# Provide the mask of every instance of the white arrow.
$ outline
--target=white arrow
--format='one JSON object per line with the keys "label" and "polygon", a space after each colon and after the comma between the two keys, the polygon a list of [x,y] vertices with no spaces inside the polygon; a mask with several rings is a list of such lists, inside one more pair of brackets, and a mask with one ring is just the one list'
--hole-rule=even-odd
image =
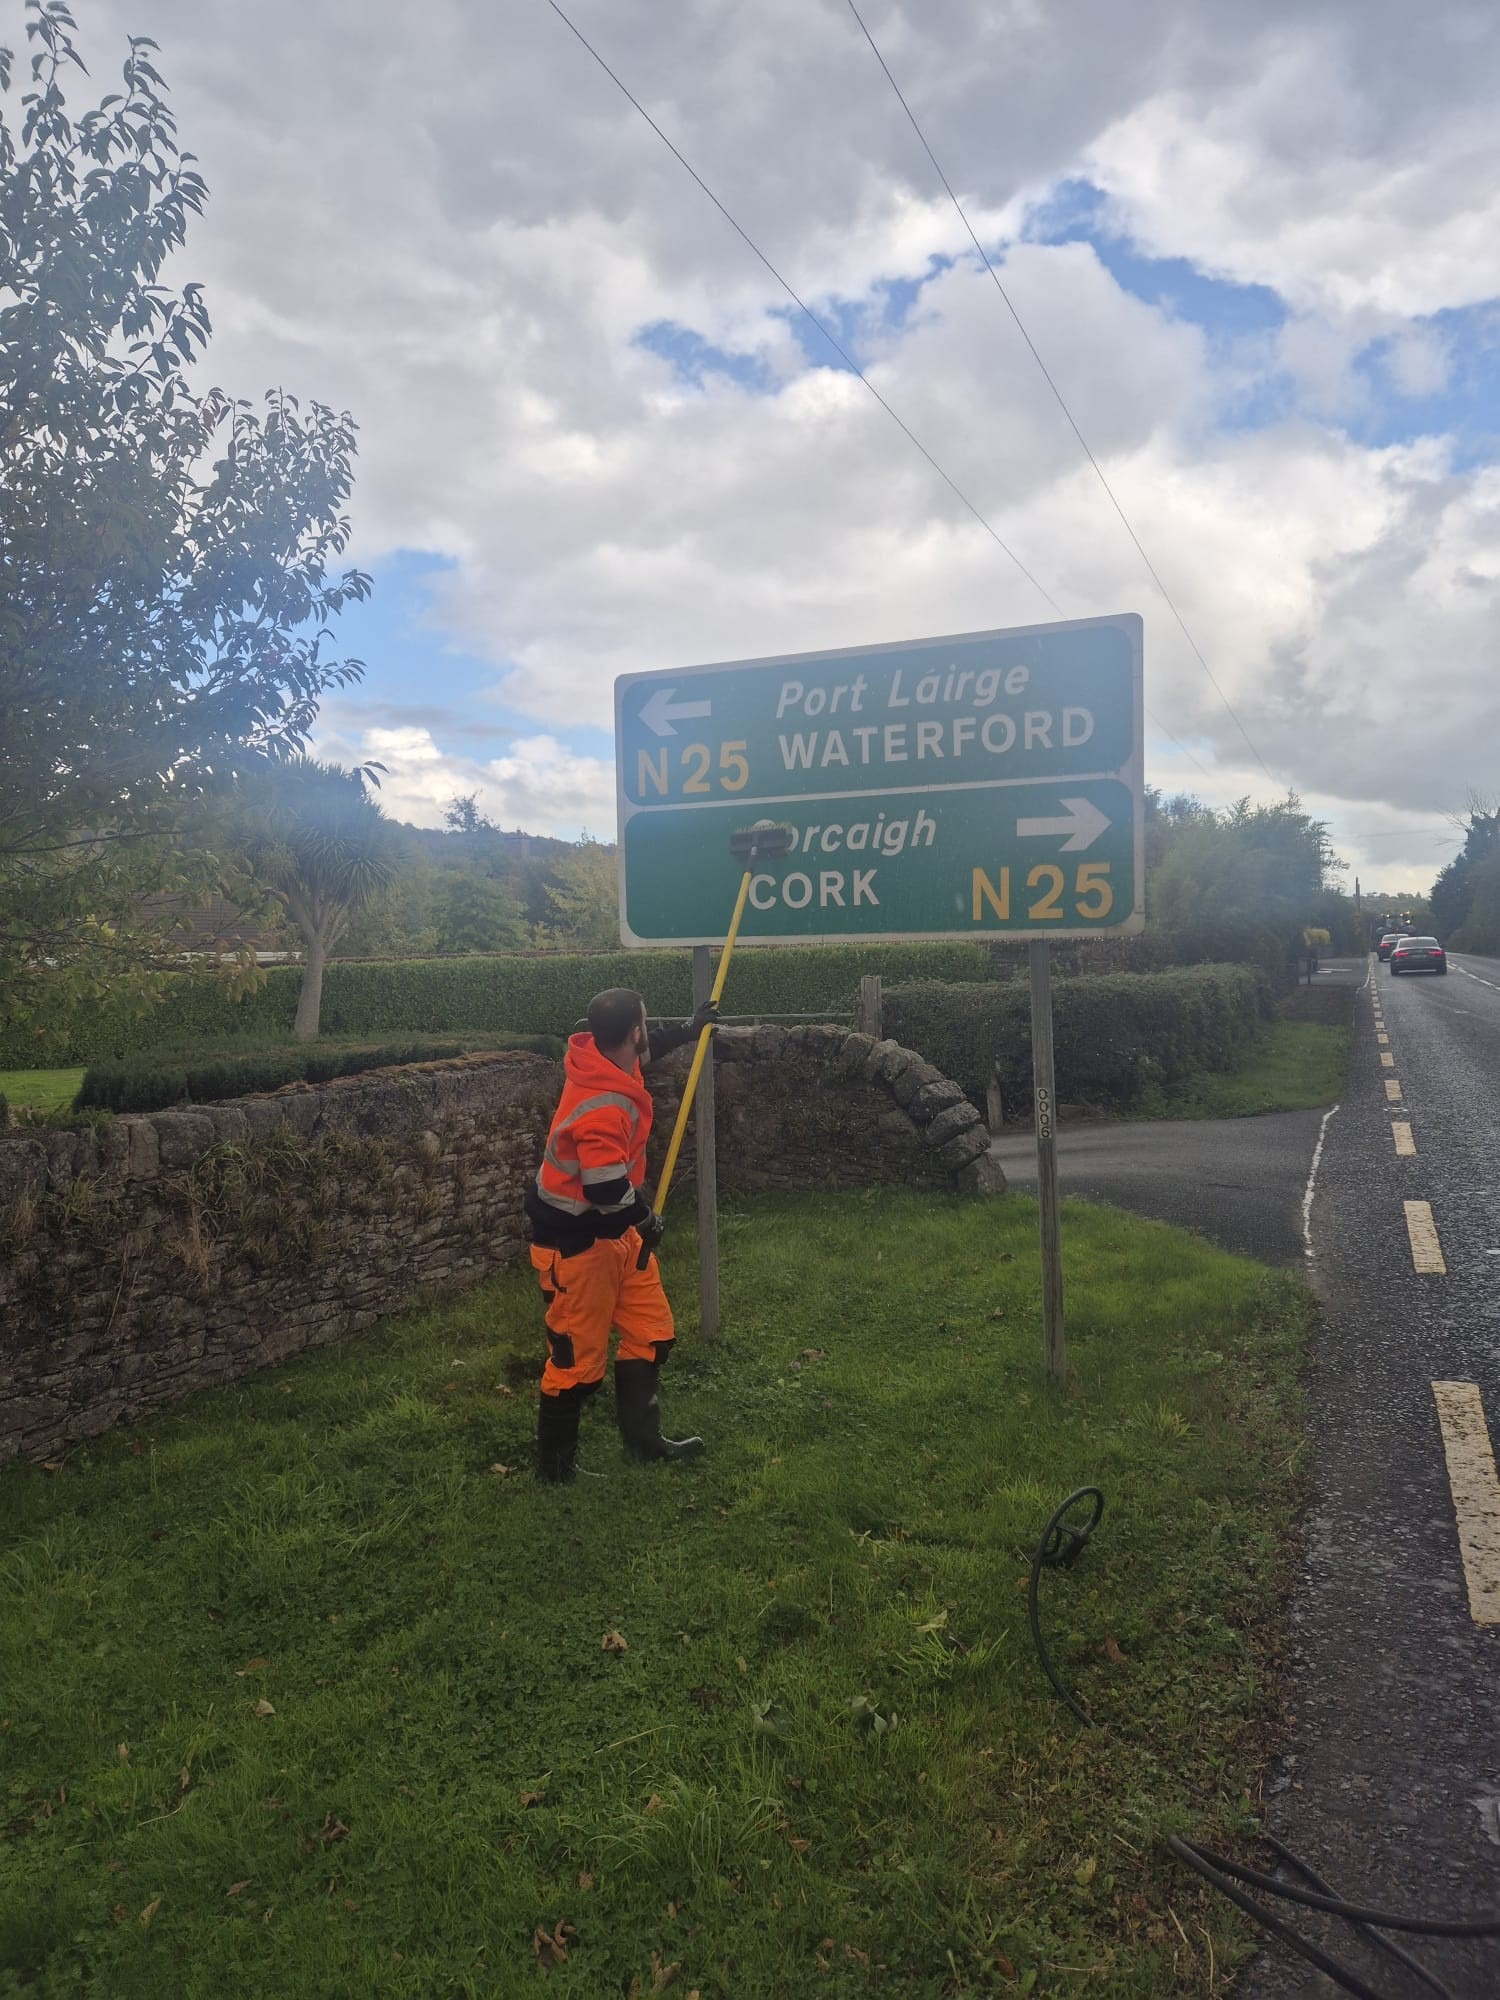
{"label": "white arrow", "polygon": [[712,710],[711,701],[699,701],[674,703],[675,688],[659,688],[643,705],[640,713],[642,721],[659,736],[675,736],[675,722],[710,717]]}
{"label": "white arrow", "polygon": [[1015,825],[1019,837],[1046,836],[1068,836],[1063,842],[1063,852],[1087,849],[1101,833],[1107,830],[1112,822],[1087,798],[1065,798],[1061,802],[1067,810],[1066,817],[1019,819]]}

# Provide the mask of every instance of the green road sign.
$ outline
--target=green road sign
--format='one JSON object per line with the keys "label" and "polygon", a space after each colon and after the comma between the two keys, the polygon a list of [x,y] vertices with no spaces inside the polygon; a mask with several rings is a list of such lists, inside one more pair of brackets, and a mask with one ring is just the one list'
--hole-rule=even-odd
{"label": "green road sign", "polygon": [[626,944],[707,943],[723,937],[740,877],[728,836],[762,818],[793,828],[793,851],[754,874],[741,935],[746,943],[1003,935],[1063,937],[1138,930],[1142,923],[1141,844],[1142,756],[1141,621],[1129,616],[623,677],[616,684],[622,931]]}

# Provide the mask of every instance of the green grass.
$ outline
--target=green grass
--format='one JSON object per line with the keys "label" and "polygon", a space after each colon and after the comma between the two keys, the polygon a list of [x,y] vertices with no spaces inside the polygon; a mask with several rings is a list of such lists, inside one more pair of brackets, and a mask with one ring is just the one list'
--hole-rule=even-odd
{"label": "green grass", "polygon": [[4,1097],[12,1108],[26,1108],[46,1112],[60,1109],[71,1103],[82,1082],[84,1071],[80,1068],[0,1071],[0,1097]]}
{"label": "green grass", "polygon": [[[604,1476],[543,1490],[530,1477],[538,1303],[525,1273],[193,1401],[140,1429],[0,1478],[0,1995],[157,1996],[648,1995],[736,1996],[1209,1995],[1249,1948],[1241,1921],[1163,1854],[1164,1830],[1243,1831],[1274,1718],[1273,1670],[1298,1482],[1297,1375],[1309,1308],[1301,1286],[1167,1228],[1081,1205],[1065,1209],[1071,1382],[1062,1397],[1044,1386],[1033,1206],[878,1193],[753,1201],[723,1217],[726,1339],[706,1350],[688,1327],[663,1384],[668,1426],[701,1428],[711,1448],[693,1467],[627,1467],[612,1436],[607,1390],[585,1416],[583,1463]],[[1044,1619],[1059,1668],[1106,1727],[1083,1731],[1045,1689],[1027,1635],[1024,1584],[1031,1548],[1057,1500],[1096,1479],[1109,1497],[1102,1527],[1078,1565],[1045,1577]],[[679,1219],[667,1274],[689,1319],[691,1223]],[[564,1923],[567,1958],[543,1977],[536,1939]]]}
{"label": "green grass", "polygon": [[1240,1117],[1268,1112],[1325,1106],[1337,1100],[1343,1088],[1351,1036],[1349,1027],[1318,1022],[1277,1020],[1269,1025],[1248,1061],[1233,1070],[1217,1074],[1203,1074],[1176,1089],[1156,1095],[1147,1104],[1130,1112],[1132,1117],[1182,1119]]}

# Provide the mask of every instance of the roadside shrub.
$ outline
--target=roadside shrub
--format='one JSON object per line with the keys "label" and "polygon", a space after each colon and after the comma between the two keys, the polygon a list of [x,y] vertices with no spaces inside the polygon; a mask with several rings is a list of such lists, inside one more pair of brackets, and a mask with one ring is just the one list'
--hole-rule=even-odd
{"label": "roadside shrub", "polygon": [[[321,1019],[325,1037],[508,1031],[523,1034],[566,1034],[596,992],[616,984],[639,989],[654,1014],[685,1015],[691,1011],[691,955],[683,950],[588,955],[517,955],[330,965],[325,976]],[[238,1039],[290,1042],[301,979],[300,967],[276,967],[258,989],[237,1002],[198,973],[173,974],[165,997],[149,1017],[128,1019],[101,1008],[74,1028],[69,1045],[49,1051],[47,1061],[57,1066],[117,1061],[131,1055],[200,1045],[218,1052]],[[978,983],[991,978],[990,954],[983,944],[952,943],[927,945],[803,947],[746,950],[733,960],[725,1007],[726,1013],[789,1013],[851,1008],[861,974],[878,972],[887,983],[923,979]],[[0,1043],[0,1068],[35,1066],[36,1051],[17,1038]]]}
{"label": "roadside shrub", "polygon": [[[433,1041],[350,1049],[290,1049],[257,1051],[246,1055],[224,1054],[202,1062],[140,1060],[91,1065],[74,1102],[75,1111],[99,1108],[114,1112],[147,1112],[186,1103],[208,1103],[274,1090],[296,1081],[319,1083],[373,1069],[449,1059],[466,1052],[460,1043]],[[555,1037],[508,1037],[511,1045],[549,1054],[559,1053],[561,1045]]]}
{"label": "roadside shrub", "polygon": [[[1053,981],[1056,1086],[1059,1099],[1126,1107],[1149,1086],[1171,1085],[1197,1072],[1230,1069],[1250,1048],[1273,1007],[1270,982],[1254,968],[1220,965],[1141,974],[1087,975]],[[883,997],[886,1035],[920,1052],[982,1104],[993,1063],[999,1064],[1002,1093],[1012,1101],[1029,1097],[1032,1085],[1029,985],[1018,980],[978,988],[925,981],[894,988]]]}

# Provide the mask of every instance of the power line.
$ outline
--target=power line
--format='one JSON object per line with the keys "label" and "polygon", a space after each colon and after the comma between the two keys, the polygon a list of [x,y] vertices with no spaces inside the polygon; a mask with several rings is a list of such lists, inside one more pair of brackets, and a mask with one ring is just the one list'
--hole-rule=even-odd
{"label": "power line", "polygon": [[817,316],[747,232],[556,0],[548,0],[548,4],[605,72],[766,269],[989,536],[1060,617],[1064,615],[1056,601],[883,396],[826,324]]}
{"label": "power line", "polygon": [[[1442,834],[1447,837],[1448,830],[1427,828],[1374,831],[1355,831],[1343,835],[1344,840],[1374,840],[1416,838],[1431,834]],[[1461,839],[1461,834],[1452,836]]]}
{"label": "power line", "polygon": [[[560,5],[557,0],[548,0],[548,4],[648,125],[765,268],[1000,549],[1061,618],[1062,608],[865,374],[828,326],[816,315]],[[1214,775],[1189,746],[1183,744],[1148,707],[1145,712],[1149,721],[1211,781]]]}
{"label": "power line", "polygon": [[1173,597],[1155,567],[1012,300],[883,55],[853,0],[847,0],[851,13],[879,63],[1007,309],[1148,572],[1180,628],[1198,662],[1254,758],[1273,785],[1281,786],[1257,749],[1189,629]]}

